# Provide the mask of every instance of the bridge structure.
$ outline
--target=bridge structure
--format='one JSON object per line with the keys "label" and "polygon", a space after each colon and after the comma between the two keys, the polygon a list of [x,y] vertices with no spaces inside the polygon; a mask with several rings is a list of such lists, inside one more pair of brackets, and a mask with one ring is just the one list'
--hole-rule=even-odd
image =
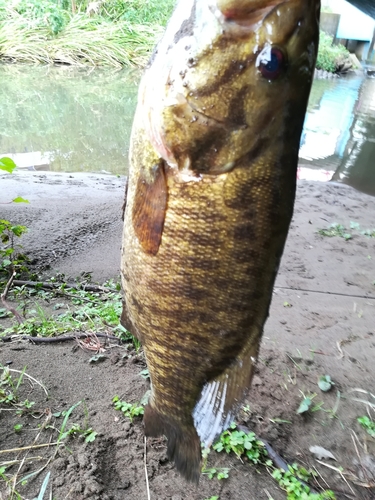
{"label": "bridge structure", "polygon": [[326,0],[322,2],[323,7],[329,7],[324,9],[321,15],[321,26],[322,30],[327,32],[335,38],[336,42],[341,43],[347,47],[351,52],[355,53],[360,60],[375,62],[375,0],[368,2],[365,0],[350,0],[350,2],[343,0]]}

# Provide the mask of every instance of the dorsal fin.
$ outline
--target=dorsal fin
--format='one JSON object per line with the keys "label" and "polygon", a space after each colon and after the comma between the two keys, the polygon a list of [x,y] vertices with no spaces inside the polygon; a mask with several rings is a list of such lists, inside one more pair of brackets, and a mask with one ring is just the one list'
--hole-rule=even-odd
{"label": "dorsal fin", "polygon": [[160,162],[152,167],[149,177],[141,173],[138,178],[132,214],[132,220],[135,233],[145,253],[152,255],[157,255],[161,241],[167,205],[167,186],[164,165],[164,161],[160,159]]}

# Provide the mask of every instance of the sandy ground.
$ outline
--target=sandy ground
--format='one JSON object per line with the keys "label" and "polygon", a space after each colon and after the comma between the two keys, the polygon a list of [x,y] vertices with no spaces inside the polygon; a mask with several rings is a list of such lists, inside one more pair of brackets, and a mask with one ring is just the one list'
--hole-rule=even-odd
{"label": "sandy ground", "polygon": [[[266,325],[256,376],[246,402],[250,409],[240,414],[240,420],[269,442],[286,460],[317,468],[339,499],[354,498],[369,500],[375,498],[375,440],[362,430],[355,419],[372,411],[366,401],[375,402],[372,396],[354,389],[375,393],[375,239],[362,235],[361,230],[375,228],[375,199],[343,185],[300,181],[293,220],[275,289],[269,320]],[[111,400],[116,393],[129,402],[139,401],[149,385],[138,373],[145,367],[142,354],[123,357],[123,347],[107,349],[103,363],[89,364],[90,355],[67,344],[37,346],[23,343],[0,344],[0,363],[12,362],[11,368],[20,370],[27,365],[27,373],[44,383],[50,394],[48,401],[38,385],[28,390],[27,397],[36,402],[38,408],[61,411],[84,399],[73,419],[82,426],[86,423],[99,433],[93,444],[77,439],[69,441],[69,449],[61,449],[42,474],[18,489],[27,499],[36,496],[46,471],[51,471],[54,499],[94,500],[147,499],[144,463],[144,441],[141,419],[131,423],[114,410]],[[23,239],[24,249],[33,261],[33,266],[48,277],[61,273],[74,278],[84,271],[92,273],[93,280],[101,283],[110,278],[118,279],[122,223],[121,214],[124,179],[108,176],[21,173],[13,175],[0,175],[2,202],[21,195],[29,199],[30,205],[1,205],[1,217],[27,225],[31,229]],[[216,495],[221,499],[282,499],[286,496],[263,468],[256,468],[229,456],[210,453],[209,467],[230,467],[229,479],[220,481],[203,476],[198,487],[189,485],[179,477],[165,455],[165,442],[161,440],[147,440],[146,459],[151,500],[204,500]],[[37,432],[37,426],[48,412],[37,422],[31,417],[20,435],[12,431],[17,418],[13,413],[0,412],[0,440],[2,449],[30,445]],[[348,230],[353,236],[348,242],[339,237],[328,238],[317,233],[319,229],[328,227],[334,221],[350,228],[350,222],[358,223],[361,229]],[[346,483],[338,472],[317,462],[308,450],[313,445],[323,446],[332,452],[338,462],[326,461],[331,467],[344,467]],[[313,400],[314,411],[303,417],[296,413],[303,394],[316,394]],[[322,394],[317,385],[318,377],[329,373],[335,384],[333,390]],[[7,499],[4,484],[0,482],[0,498]],[[2,461],[14,459],[14,453],[1,456]],[[39,450],[33,454],[50,456],[51,452]],[[35,470],[34,466],[28,463],[23,470]]]}

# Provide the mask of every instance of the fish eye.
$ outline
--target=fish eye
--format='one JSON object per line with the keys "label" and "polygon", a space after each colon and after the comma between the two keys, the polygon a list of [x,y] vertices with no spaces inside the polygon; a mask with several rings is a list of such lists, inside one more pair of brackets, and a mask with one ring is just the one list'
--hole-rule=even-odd
{"label": "fish eye", "polygon": [[287,58],[285,52],[281,48],[277,47],[272,47],[268,45],[262,51],[259,55],[257,59],[257,66],[259,70],[263,77],[269,80],[273,80],[277,79],[282,72],[286,67],[287,63]]}

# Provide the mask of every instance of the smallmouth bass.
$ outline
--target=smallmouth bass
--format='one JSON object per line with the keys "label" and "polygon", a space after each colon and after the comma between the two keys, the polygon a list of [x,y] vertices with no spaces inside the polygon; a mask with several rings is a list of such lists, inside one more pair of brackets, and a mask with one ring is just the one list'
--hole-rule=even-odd
{"label": "smallmouth bass", "polygon": [[123,325],[143,343],[153,390],[144,417],[145,434],[149,436],[165,435],[168,439],[168,455],[185,478],[198,482],[201,459],[201,441],[208,444],[231,423],[250,385],[263,329],[268,313],[275,279],[293,211],[299,144],[318,48],[320,1],[314,0],[180,0],[146,71],[139,88],[139,100],[132,131],[129,180],[122,247]]}

